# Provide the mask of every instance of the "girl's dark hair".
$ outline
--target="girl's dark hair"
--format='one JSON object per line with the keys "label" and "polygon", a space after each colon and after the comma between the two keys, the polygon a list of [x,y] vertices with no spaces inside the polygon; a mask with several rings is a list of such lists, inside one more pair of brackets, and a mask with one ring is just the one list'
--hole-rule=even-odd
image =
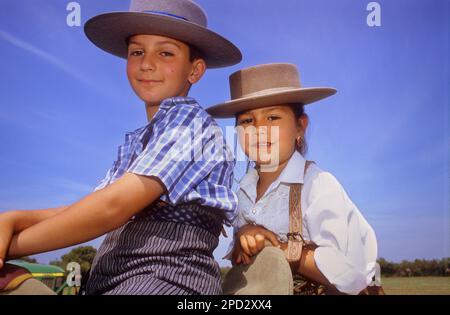
{"label": "girl's dark hair", "polygon": [[[309,119],[308,115],[305,113],[304,106],[303,104],[291,104],[290,106],[294,113],[297,122],[297,124],[299,119],[303,116],[304,116]],[[304,157],[308,150],[308,147],[305,136],[306,134],[306,127],[305,129],[300,143],[296,143],[296,150],[301,154],[302,154]]]}

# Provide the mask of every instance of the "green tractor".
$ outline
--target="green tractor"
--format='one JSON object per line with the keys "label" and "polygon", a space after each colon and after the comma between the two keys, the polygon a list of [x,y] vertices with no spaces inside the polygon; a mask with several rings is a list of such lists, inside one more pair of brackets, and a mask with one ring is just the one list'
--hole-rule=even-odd
{"label": "green tractor", "polygon": [[31,273],[34,278],[41,281],[51,289],[58,295],[73,295],[78,293],[78,287],[71,288],[67,285],[66,278],[66,272],[61,268],[57,266],[51,265],[47,265],[34,263],[30,263],[22,260],[11,260],[7,263],[13,264],[26,269]]}

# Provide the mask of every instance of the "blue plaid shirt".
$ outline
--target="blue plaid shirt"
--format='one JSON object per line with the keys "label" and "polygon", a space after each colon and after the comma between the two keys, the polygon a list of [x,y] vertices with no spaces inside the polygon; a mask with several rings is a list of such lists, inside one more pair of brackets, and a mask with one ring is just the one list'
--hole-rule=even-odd
{"label": "blue plaid shirt", "polygon": [[199,204],[224,210],[227,218],[231,222],[236,217],[237,205],[237,197],[231,189],[233,174],[233,169],[235,164],[233,155],[226,144],[220,127],[193,98],[175,97],[163,101],[153,119],[145,126],[125,135],[125,143],[119,147],[117,159],[100,184],[95,190],[101,189],[117,180],[126,172],[147,176],[156,176],[166,187],[167,193],[161,196],[161,200],[176,205],[195,202]]}

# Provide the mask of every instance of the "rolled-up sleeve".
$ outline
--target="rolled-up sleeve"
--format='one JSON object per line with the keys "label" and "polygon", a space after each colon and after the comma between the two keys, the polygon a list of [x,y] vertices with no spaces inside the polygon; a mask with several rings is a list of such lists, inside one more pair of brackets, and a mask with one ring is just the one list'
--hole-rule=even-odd
{"label": "rolled-up sleeve", "polygon": [[[215,141],[214,134],[203,133],[207,126],[211,124],[211,118],[203,113],[200,109],[188,105],[184,106],[175,106],[169,110],[155,128],[145,149],[134,161],[127,171],[138,175],[153,176],[159,179],[165,187],[169,201],[173,204],[177,204],[183,197],[203,180],[218,164],[223,163],[225,159],[222,148]],[[207,154],[200,154],[199,150],[209,150]]]}
{"label": "rolled-up sleeve", "polygon": [[111,178],[113,173],[114,173],[117,161],[116,160],[113,164],[113,165],[107,172],[105,176],[100,182],[94,189],[93,192],[100,190],[107,186]]}
{"label": "rolled-up sleeve", "polygon": [[315,251],[314,257],[316,265],[322,273],[339,291],[349,294],[357,294],[370,283],[375,271],[376,255],[376,241],[373,231],[349,198],[343,188],[333,175],[327,172],[322,172],[312,182],[309,204],[305,212],[310,238],[318,247]]}

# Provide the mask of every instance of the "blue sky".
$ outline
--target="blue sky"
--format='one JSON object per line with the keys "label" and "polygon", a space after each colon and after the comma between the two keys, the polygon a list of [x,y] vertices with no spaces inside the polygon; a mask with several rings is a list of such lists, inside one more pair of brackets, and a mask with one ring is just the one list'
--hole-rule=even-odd
{"label": "blue sky", "polygon": [[[309,148],[307,157],[335,175],[376,232],[379,244],[379,256],[394,261],[419,258],[439,258],[450,256],[449,87],[449,0],[413,0],[377,1],[381,6],[381,26],[370,28],[366,22],[368,0],[279,0],[198,0],[208,14],[210,27],[236,43],[245,55],[242,63],[233,67],[209,71],[191,93],[206,108],[229,98],[228,75],[241,68],[268,62],[290,62],[299,65],[303,87],[332,86],[339,90],[335,96],[306,108],[311,121],[307,137]],[[125,132],[134,130],[146,124],[144,106],[129,87],[125,73],[125,61],[100,51],[85,38],[82,27],[69,27],[66,23],[66,5],[71,1],[55,0],[3,0],[0,12],[0,144],[0,212],[15,209],[38,209],[70,204],[89,194],[102,178],[115,159],[118,145],[123,142]],[[82,25],[91,17],[107,11],[123,11],[128,9],[128,1],[80,0]],[[43,263],[58,258],[69,250],[65,249],[35,256]],[[215,254],[222,266],[228,263],[221,259],[230,239],[222,239]],[[238,163],[236,171],[236,178],[243,176],[244,163]],[[221,127],[233,124],[231,120],[220,120]],[[88,243],[99,247],[101,238]]]}

